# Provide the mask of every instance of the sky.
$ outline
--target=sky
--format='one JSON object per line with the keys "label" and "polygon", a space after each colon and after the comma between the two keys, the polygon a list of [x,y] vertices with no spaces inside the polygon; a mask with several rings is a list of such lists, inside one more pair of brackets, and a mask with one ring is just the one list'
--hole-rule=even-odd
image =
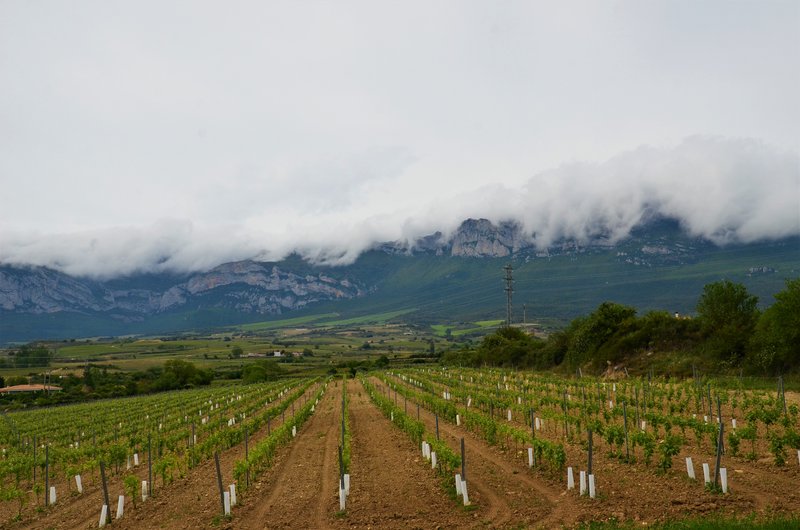
{"label": "sky", "polygon": [[314,262],[347,263],[378,241],[412,240],[440,229],[447,235],[468,217],[519,221],[541,246],[561,237],[586,238],[602,229],[621,239],[648,212],[677,217],[688,231],[721,244],[800,235],[800,2],[769,0],[336,1],[59,1],[1,0],[0,5],[0,264],[49,266],[73,274],[103,278],[159,270],[196,271],[241,258],[278,259],[296,250]]}

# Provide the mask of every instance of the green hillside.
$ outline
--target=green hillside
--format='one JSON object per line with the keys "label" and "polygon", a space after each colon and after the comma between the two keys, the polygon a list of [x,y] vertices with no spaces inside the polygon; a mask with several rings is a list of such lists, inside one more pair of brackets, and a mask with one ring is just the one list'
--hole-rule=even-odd
{"label": "green hillside", "polygon": [[[29,340],[37,338],[73,338],[115,335],[152,334],[219,329],[240,324],[245,332],[281,326],[347,324],[371,321],[401,320],[422,325],[452,324],[463,330],[473,326],[466,323],[505,318],[504,267],[508,262],[514,267],[514,321],[522,321],[524,303],[528,319],[555,328],[576,316],[589,313],[603,301],[613,301],[635,307],[641,312],[653,309],[692,314],[704,285],[725,278],[745,285],[750,292],[758,296],[762,308],[772,304],[772,295],[782,289],[786,279],[800,276],[800,239],[794,238],[781,241],[724,247],[683,239],[670,232],[647,235],[647,241],[634,237],[616,246],[571,250],[544,257],[529,251],[510,258],[466,258],[425,254],[401,255],[372,251],[364,254],[354,263],[345,267],[321,269],[356,280],[368,290],[362,297],[310,304],[302,310],[273,315],[240,312],[217,305],[220,299],[237,288],[235,284],[223,287],[174,311],[129,319],[97,313],[63,311],[49,314],[3,313],[0,332],[11,340]],[[276,265],[299,274],[319,273],[318,269],[294,255]],[[677,250],[661,255],[658,245]],[[650,255],[641,251],[651,247]]]}

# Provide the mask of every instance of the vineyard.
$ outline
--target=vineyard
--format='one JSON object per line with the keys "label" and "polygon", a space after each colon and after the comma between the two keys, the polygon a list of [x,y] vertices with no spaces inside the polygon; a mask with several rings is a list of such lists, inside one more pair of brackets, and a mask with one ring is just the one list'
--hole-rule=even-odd
{"label": "vineyard", "polygon": [[800,501],[794,487],[800,477],[799,403],[779,387],[770,392],[720,387],[712,380],[669,381],[629,378],[616,381],[486,369],[423,368],[362,373],[356,380],[308,378],[250,385],[231,385],[5,414],[0,425],[0,524],[5,528],[95,528],[108,525],[119,528],[428,527],[573,527],[592,521],[628,521],[640,525],[692,517],[777,516],[796,523]]}

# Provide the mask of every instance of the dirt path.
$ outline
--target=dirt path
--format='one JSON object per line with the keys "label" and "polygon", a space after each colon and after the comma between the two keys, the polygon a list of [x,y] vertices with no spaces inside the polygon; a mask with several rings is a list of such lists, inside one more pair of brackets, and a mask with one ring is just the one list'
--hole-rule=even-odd
{"label": "dirt path", "polygon": [[[460,453],[460,438],[464,438],[465,445],[467,481],[471,499],[479,508],[480,516],[485,524],[492,527],[517,527],[521,524],[531,527],[549,528],[575,524],[579,510],[575,498],[563,494],[562,490],[554,488],[530,475],[526,469],[508,462],[502,455],[464,428],[439,421],[440,436],[455,452]],[[435,432],[435,416],[420,406],[420,418],[425,424],[428,431]],[[416,415],[416,405],[409,400],[408,409],[410,414]],[[385,384],[374,378],[372,382],[385,389]],[[402,406],[404,399],[400,396],[397,403]]]}
{"label": "dirt path", "polygon": [[232,527],[246,529],[283,528],[324,528],[332,525],[338,506],[338,454],[341,383],[330,384],[311,419],[298,431],[297,437],[285,451],[279,451],[272,469],[252,486],[241,507],[234,510]]}
{"label": "dirt path", "polygon": [[421,453],[407,436],[392,425],[371,402],[364,388],[357,381],[349,381],[348,386],[351,439],[351,491],[348,498],[346,514],[334,522],[334,528],[462,528],[473,527],[480,524],[474,513],[461,507],[456,500],[449,498],[440,484],[440,478],[421,457]]}

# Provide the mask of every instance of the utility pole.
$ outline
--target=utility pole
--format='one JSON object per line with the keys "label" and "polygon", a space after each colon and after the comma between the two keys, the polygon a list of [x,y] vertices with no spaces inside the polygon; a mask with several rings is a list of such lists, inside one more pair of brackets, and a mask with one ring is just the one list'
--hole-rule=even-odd
{"label": "utility pole", "polygon": [[523,304],[523,324],[526,324],[526,304]]}
{"label": "utility pole", "polygon": [[506,274],[505,279],[506,285],[505,289],[507,296],[507,311],[506,326],[510,327],[512,322],[512,307],[513,285],[513,278],[512,274],[513,268],[511,264],[507,264],[504,268]]}

